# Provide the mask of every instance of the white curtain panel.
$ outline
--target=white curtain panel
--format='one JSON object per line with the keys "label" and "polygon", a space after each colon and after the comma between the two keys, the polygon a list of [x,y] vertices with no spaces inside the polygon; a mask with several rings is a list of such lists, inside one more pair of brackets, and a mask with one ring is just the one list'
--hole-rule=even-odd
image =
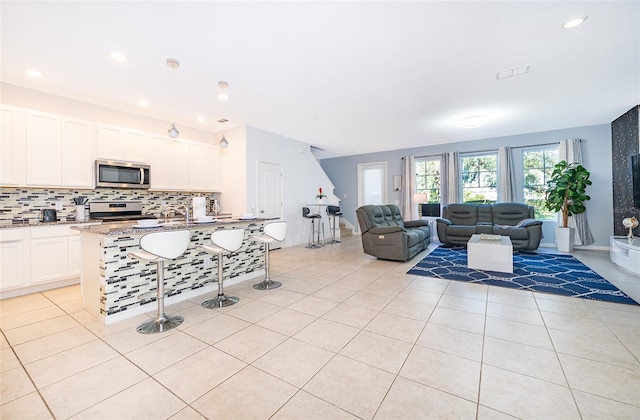
{"label": "white curtain panel", "polygon": [[513,165],[511,153],[511,148],[502,146],[504,147],[499,147],[498,154],[498,198],[500,202],[515,202],[516,198],[515,183],[513,169]]}
{"label": "white curtain panel", "polygon": [[449,202],[449,192],[450,188],[449,179],[449,153],[445,152],[441,155],[440,180],[440,187],[441,207],[447,205]]}
{"label": "white curtain panel", "polygon": [[415,158],[412,156],[405,156],[403,159],[402,198],[401,212],[404,220],[414,220],[418,218],[418,212],[417,203],[413,203],[413,196],[416,191],[414,174],[415,168]]}
{"label": "white curtain panel", "polygon": [[459,167],[459,152],[452,152],[448,154],[448,191],[447,204],[458,203],[459,201],[459,184],[460,180]]}
{"label": "white curtain panel", "polygon": [[[588,223],[587,214],[587,210],[586,212],[569,217],[568,225],[575,228],[575,234],[574,241],[575,245],[588,245],[595,242]],[[582,156],[581,139],[565,139],[567,140],[560,140],[558,157],[560,161],[565,160],[569,163],[577,162],[582,164]],[[562,224],[562,217],[559,213],[557,217],[557,222],[559,226]]]}

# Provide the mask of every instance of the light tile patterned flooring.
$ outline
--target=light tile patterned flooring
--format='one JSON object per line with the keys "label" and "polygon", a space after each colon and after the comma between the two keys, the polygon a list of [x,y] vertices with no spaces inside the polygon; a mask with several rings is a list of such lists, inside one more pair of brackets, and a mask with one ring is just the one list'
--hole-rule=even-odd
{"label": "light tile patterned flooring", "polygon": [[[228,288],[241,299],[239,304],[219,311],[200,308],[201,298],[168,306],[167,312],[184,315],[186,321],[177,329],[157,335],[138,335],[134,327],[150,314],[104,327],[82,310],[79,285],[1,301],[1,419],[132,418],[159,419],[422,419],[439,418],[484,419],[521,418],[567,419],[578,418],[640,418],[640,307],[606,303],[407,275],[406,271],[419,261],[421,255],[406,263],[379,261],[363,254],[358,236],[317,250],[295,247],[272,252],[273,276],[284,283],[278,290],[257,291],[247,282]],[[613,266],[604,251],[582,251],[574,254],[640,301],[640,279]]]}

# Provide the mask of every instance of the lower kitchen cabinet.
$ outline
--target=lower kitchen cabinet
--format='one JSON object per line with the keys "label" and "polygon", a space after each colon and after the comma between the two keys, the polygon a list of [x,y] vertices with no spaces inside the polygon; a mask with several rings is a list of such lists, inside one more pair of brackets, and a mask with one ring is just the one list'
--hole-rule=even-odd
{"label": "lower kitchen cabinet", "polygon": [[28,261],[28,228],[18,228],[16,229],[4,229],[0,230],[0,291],[18,288],[23,286],[29,282],[28,270],[29,266]]}
{"label": "lower kitchen cabinet", "polygon": [[80,233],[70,229],[71,225],[56,225],[54,226],[37,226],[20,228],[0,229],[0,298],[12,297],[67,285],[79,283],[81,264]]}

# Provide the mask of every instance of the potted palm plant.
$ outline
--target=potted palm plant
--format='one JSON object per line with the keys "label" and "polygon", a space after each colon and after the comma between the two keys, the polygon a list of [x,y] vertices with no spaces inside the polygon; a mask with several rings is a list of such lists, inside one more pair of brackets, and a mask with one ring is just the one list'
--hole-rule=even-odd
{"label": "potted palm plant", "polygon": [[545,207],[549,210],[562,213],[562,225],[555,228],[556,245],[559,251],[569,252],[573,250],[574,228],[568,226],[568,217],[582,213],[586,211],[585,202],[590,199],[590,196],[585,194],[586,186],[593,184],[589,179],[590,173],[586,168],[579,163],[575,162],[570,164],[564,159],[556,164],[552,173],[551,178],[547,183]]}

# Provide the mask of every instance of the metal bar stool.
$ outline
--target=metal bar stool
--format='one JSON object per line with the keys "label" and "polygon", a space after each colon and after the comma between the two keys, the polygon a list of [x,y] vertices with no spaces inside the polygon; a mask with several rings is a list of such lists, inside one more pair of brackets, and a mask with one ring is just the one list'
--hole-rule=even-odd
{"label": "metal bar stool", "polygon": [[271,280],[269,271],[270,267],[270,260],[269,256],[270,252],[270,244],[276,241],[283,241],[286,236],[286,221],[275,221],[264,226],[263,233],[262,235],[250,237],[252,240],[264,243],[265,279],[261,282],[253,285],[253,289],[263,290],[274,289],[281,286],[281,282]]}
{"label": "metal bar stool", "polygon": [[233,296],[225,296],[223,288],[223,256],[224,252],[232,253],[238,250],[242,245],[244,237],[244,229],[225,229],[219,230],[212,233],[210,238],[213,245],[200,245],[196,247],[198,250],[217,255],[218,267],[218,293],[217,297],[202,302],[201,306],[209,309],[230,306],[238,302],[240,298]]}
{"label": "metal bar stool", "polygon": [[335,233],[339,226],[336,228],[336,219],[338,219],[344,214],[340,210],[340,206],[328,205],[327,208],[327,214],[329,218],[329,225],[331,233],[331,239],[329,244],[340,243],[341,241],[336,239]]}
{"label": "metal bar stool", "polygon": [[[317,234],[318,240],[316,244],[314,237],[316,232],[315,223],[316,219],[320,219],[323,217],[319,214],[311,214],[309,207],[302,207],[302,214],[304,218],[311,219],[311,224],[310,239],[306,248],[314,249],[321,247],[320,242],[320,228],[321,220],[318,220],[318,225]],[[323,239],[324,237],[324,228],[323,230]]]}
{"label": "metal bar stool", "polygon": [[141,237],[140,242],[141,251],[131,252],[127,256],[147,262],[156,262],[157,296],[158,309],[156,318],[145,322],[141,324],[137,327],[137,332],[145,334],[163,332],[176,327],[182,323],[184,319],[182,316],[167,316],[164,311],[164,261],[177,258],[183,254],[188,248],[190,241],[190,232],[187,230],[175,230],[177,231],[157,232],[148,234]]}

